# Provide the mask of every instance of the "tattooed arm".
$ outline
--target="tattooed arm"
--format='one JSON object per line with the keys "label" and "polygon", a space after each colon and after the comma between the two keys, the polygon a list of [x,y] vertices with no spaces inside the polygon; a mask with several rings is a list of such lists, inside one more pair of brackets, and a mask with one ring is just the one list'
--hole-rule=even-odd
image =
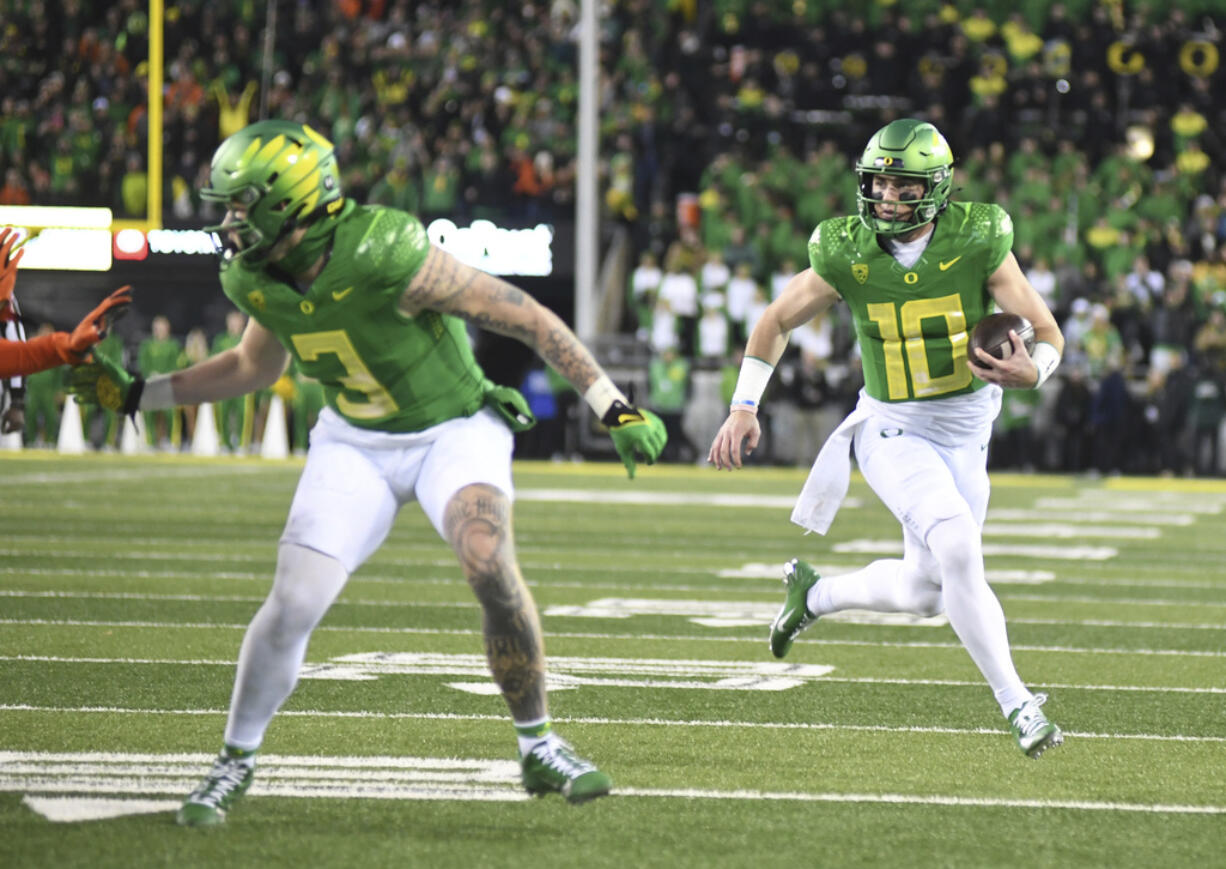
{"label": "tattooed arm", "polygon": [[401,297],[398,309],[407,316],[415,316],[425,310],[458,316],[482,328],[517,339],[532,348],[582,394],[604,373],[599,365],[567,325],[551,311],[514,285],[465,264],[439,248],[432,246],[424,263]]}
{"label": "tattooed arm", "polygon": [[655,462],[666,444],[667,435],[660,417],[632,405],[569,328],[557,316],[515,286],[462,263],[437,247],[431,247],[424,263],[400,298],[399,310],[409,317],[427,310],[458,316],[483,328],[518,339],[532,348],[577,389],[608,430],[620,458],[633,479],[637,461]]}

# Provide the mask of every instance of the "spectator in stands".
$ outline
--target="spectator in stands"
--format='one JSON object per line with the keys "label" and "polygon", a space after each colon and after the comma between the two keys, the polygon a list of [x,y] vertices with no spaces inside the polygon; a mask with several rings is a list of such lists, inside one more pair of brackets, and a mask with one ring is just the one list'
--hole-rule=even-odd
{"label": "spectator in stands", "polygon": [[[63,398],[64,367],[58,366],[42,372],[32,374],[25,378],[24,415],[24,441],[26,446],[39,447],[49,447],[57,444]],[[36,337],[52,334],[55,328],[49,323],[42,323],[36,333]]]}
{"label": "spectator in stands", "polygon": [[1072,473],[1082,473],[1090,468],[1093,445],[1093,432],[1090,415],[1094,395],[1086,379],[1086,367],[1084,362],[1069,361],[1061,367],[1061,386],[1052,413],[1052,426],[1056,443],[1057,469]]}
{"label": "spectator in stands", "polygon": [[[159,374],[168,374],[181,368],[183,349],[179,341],[172,335],[170,321],[165,315],[158,315],[153,318],[150,336],[140,343],[138,350],[138,369],[141,375],[146,378]],[[181,441],[181,426],[178,412],[172,410],[149,411],[144,414],[146,434],[149,443],[163,450],[177,449]]]}
{"label": "spectator in stands", "polygon": [[696,331],[695,355],[700,362],[715,367],[721,366],[728,356],[731,334],[729,318],[726,311],[724,295],[717,293],[708,293],[703,295],[701,304],[702,315],[697,324]]}
{"label": "spectator in stands", "polygon": [[1198,317],[1185,280],[1166,285],[1160,304],[1151,315],[1153,342],[1149,358],[1149,370],[1164,373],[1176,365],[1176,359],[1181,367],[1189,354],[1198,323]]}
{"label": "spectator in stands", "polygon": [[748,321],[760,288],[752,273],[750,265],[746,260],[737,264],[734,277],[728,282],[727,289],[726,309],[732,332],[732,343],[738,345],[743,344],[749,333]]}
{"label": "spectator in stands", "polygon": [[1226,385],[1226,308],[1218,306],[1211,309],[1206,320],[1197,330],[1193,343],[1196,359],[1201,371],[1206,375],[1214,378]]}
{"label": "spectator in stands", "polygon": [[31,204],[30,192],[20,171],[15,167],[9,167],[4,174],[5,181],[4,186],[0,188],[0,205],[8,205],[23,206]]}
{"label": "spectator in stands", "polygon": [[636,336],[641,340],[649,339],[653,312],[663,276],[658,266],[655,254],[649,250],[644,250],[640,255],[639,263],[632,272],[629,284],[629,303]]}
{"label": "spectator in stands", "polygon": [[1162,298],[1165,285],[1165,278],[1161,273],[1151,269],[1148,257],[1142,254],[1137,256],[1134,260],[1132,269],[1127,275],[1124,283],[1125,287],[1132,295],[1142,310],[1149,311],[1158,304]]}
{"label": "spectator in stands", "polygon": [[661,282],[656,316],[659,316],[659,301],[664,304],[675,320],[681,356],[692,357],[695,349],[695,336],[699,312],[699,295],[697,281],[687,265],[684,249],[675,246],[670,251],[665,271]]}
{"label": "spectator in stands", "polygon": [[649,394],[648,402],[657,412],[664,424],[668,435],[668,442],[660,458],[665,461],[694,461],[694,451],[685,434],[682,425],[682,417],[689,396],[691,366],[689,360],[679,356],[675,347],[668,347],[651,359],[648,372]]}
{"label": "spectator in stands", "polygon": [[[208,341],[204,330],[198,327],[189,331],[184,339],[183,348],[175,369],[184,368],[205,360],[210,355]],[[185,443],[191,443],[195,438],[199,407],[198,405],[188,405],[181,408],[185,424]]]}

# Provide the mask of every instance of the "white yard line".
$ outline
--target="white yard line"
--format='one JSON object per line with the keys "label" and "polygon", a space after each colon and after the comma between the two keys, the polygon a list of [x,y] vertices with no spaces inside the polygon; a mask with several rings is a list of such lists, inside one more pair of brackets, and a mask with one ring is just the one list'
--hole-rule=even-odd
{"label": "white yard line", "polygon": [[[1041,687],[1091,691],[1226,695],[1226,687],[1198,685],[1194,686],[1093,684],[1044,682]],[[22,661],[52,663],[76,663],[185,666],[200,664],[234,666],[231,661],[157,659],[81,658],[49,656],[1,656],[0,661]],[[974,680],[835,676],[822,673],[807,681],[853,684],[881,684],[910,686],[981,687],[982,681]],[[471,673],[459,666],[430,669],[426,674],[435,675],[470,675],[485,678],[484,663],[478,656],[452,655],[438,658],[477,659],[476,671]],[[614,659],[563,659],[556,656],[550,659],[560,671],[562,660],[589,661],[609,661]],[[313,672],[335,664],[331,661],[311,663],[307,665]],[[787,676],[787,665],[780,664],[781,670],[776,676],[782,678]],[[738,666],[737,662],[714,662],[732,667]]]}
{"label": "white yard line", "polygon": [[926,805],[956,807],[1001,807],[1031,809],[1059,809],[1089,811],[1129,812],[1159,814],[1196,814],[1215,815],[1226,814],[1226,806],[1207,806],[1164,804],[1147,804],[1069,800],[1049,800],[931,795],[885,794],[858,794],[748,791],[708,791],[693,789],[651,789],[619,788],[616,793],[627,796],[738,800],[763,800],[838,803],[864,803]]}
{"label": "white yard line", "polygon": [[[32,577],[39,576],[55,577],[211,580],[218,579],[271,584],[274,563],[269,559],[269,570],[256,572],[226,571],[189,572],[184,571],[57,567],[22,567],[0,566],[0,576]],[[993,585],[1065,584],[1086,587],[1174,588],[1196,590],[1226,590],[1226,580],[1154,578],[1144,579],[1105,577],[1063,577],[1047,571],[1003,571],[989,569],[985,574]],[[752,582],[731,586],[645,582],[558,581],[533,577],[535,572],[559,572],[563,573],[608,572],[608,567],[521,563],[530,586],[540,588],[608,590],[656,590],[719,593],[737,593],[749,590],[765,590],[761,583]],[[730,568],[704,568],[618,565],[617,572],[707,575],[727,579],[763,580],[778,583],[782,573],[783,561],[776,565]],[[359,572],[347,584],[426,585],[452,586],[462,582],[457,563],[450,560],[405,563],[406,569],[455,569],[451,576],[387,575]],[[819,574],[832,576],[855,572],[861,565],[822,565]]]}
{"label": "white yard line", "polygon": [[[968,728],[842,724],[830,722],[761,722],[726,720],[696,720],[653,718],[580,717],[554,717],[556,724],[595,725],[621,727],[699,728],[798,731],[859,732],[928,735],[959,735],[1000,737],[1007,734],[1007,728]],[[280,710],[277,717],[372,720],[458,721],[506,723],[505,715],[442,713],[309,710]],[[74,707],[19,704],[0,704],[0,712],[24,712],[72,715],[81,714],[105,714],[141,716],[227,716],[228,710],[221,708],[167,709],[83,706]],[[1119,741],[1146,741],[1197,744],[1226,744],[1226,737],[1180,734],[1113,733],[1065,730],[1067,738]],[[159,756],[198,760],[203,763],[211,762],[213,754]],[[0,757],[7,753],[0,749]]]}
{"label": "white yard line", "polygon": [[[248,624],[200,622],[160,622],[129,620],[94,620],[8,619],[0,618],[0,625],[26,626],[127,628],[247,630]],[[628,633],[549,631],[550,638],[640,642],[653,641],[749,644],[760,645],[763,641],[758,637],[740,637]],[[1014,644],[1012,649],[1032,652],[1145,655],[1204,657],[1224,657],[1226,653],[1216,650],[1184,650],[1108,648]],[[803,637],[797,641],[802,645],[898,648],[963,649],[960,643],[942,642],[833,639]],[[457,629],[320,625],[315,631],[440,636],[480,636],[482,632],[472,629]],[[1202,629],[1222,630],[1221,626],[1207,625],[1087,621],[1083,622],[1016,619],[1010,622],[1078,626],[1118,627],[1123,629],[1146,628]]]}

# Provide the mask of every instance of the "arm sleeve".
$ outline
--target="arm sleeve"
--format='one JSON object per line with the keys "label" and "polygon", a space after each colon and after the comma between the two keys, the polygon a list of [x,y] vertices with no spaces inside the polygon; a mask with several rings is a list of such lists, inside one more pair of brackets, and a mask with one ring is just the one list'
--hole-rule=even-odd
{"label": "arm sleeve", "polygon": [[69,340],[68,333],[58,332],[47,335],[40,336],[25,342],[0,340],[0,376],[4,378],[30,374],[56,367],[64,363],[57,346]]}

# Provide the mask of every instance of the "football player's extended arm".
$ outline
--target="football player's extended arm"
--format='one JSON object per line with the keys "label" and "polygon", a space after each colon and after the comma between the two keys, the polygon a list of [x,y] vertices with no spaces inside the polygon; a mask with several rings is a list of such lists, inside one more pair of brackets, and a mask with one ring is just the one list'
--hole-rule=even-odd
{"label": "football player's extended arm", "polygon": [[[1025,277],[1014,255],[1010,252],[988,280],[986,288],[1003,311],[1023,316],[1034,326],[1036,355],[1046,351],[1040,351],[1038,344],[1047,344],[1054,349],[1054,360],[1058,360],[1063,351],[1064,339],[1059,327],[1043,299]],[[998,361],[979,348],[973,371],[979,378],[1006,388],[1033,388],[1039,376],[1036,361],[1026,350],[1023,341],[1014,333],[1012,337],[1013,350],[1008,359]]]}
{"label": "football player's extended arm", "polygon": [[831,285],[809,268],[793,276],[776,299],[770,303],[749,337],[744,354],[761,359],[772,365],[776,365],[786,348],[790,332],[827,310],[839,297]]}
{"label": "football player's extended arm", "polygon": [[[767,377],[785,350],[790,332],[828,309],[838,298],[835,288],[809,268],[792,277],[778,297],[767,308],[750,335],[744,353],[750,364],[742,366],[742,378],[738,380],[738,393],[743,387],[742,380]],[[757,447],[761,435],[756,403],[762,389],[758,389],[753,404],[735,405],[714,438],[708,454],[708,462],[720,469],[741,468],[742,444],[747,455]],[[766,387],[763,378],[760,387]]]}
{"label": "football player's extended arm", "polygon": [[662,423],[653,413],[632,406],[616,387],[571,329],[554,313],[514,285],[465,264],[433,245],[424,262],[398,302],[401,313],[411,317],[427,310],[458,316],[480,327],[519,340],[537,352],[553,369],[568,380],[584,397],[609,429],[618,452],[633,477],[636,457],[653,464],[667,440]]}
{"label": "football player's extended arm", "polygon": [[69,389],[80,401],[127,414],[235,397],[270,385],[278,379],[288,360],[288,353],[268,330],[251,319],[238,345],[186,369],[145,379],[124,370],[118,363],[95,352],[90,362],[74,368],[69,376]]}
{"label": "football player's extended arm", "polygon": [[272,333],[253,319],[249,319],[239,344],[230,349],[169,375],[175,404],[195,404],[206,401],[211,402],[239,396],[271,386],[281,376],[288,362],[289,354]]}

